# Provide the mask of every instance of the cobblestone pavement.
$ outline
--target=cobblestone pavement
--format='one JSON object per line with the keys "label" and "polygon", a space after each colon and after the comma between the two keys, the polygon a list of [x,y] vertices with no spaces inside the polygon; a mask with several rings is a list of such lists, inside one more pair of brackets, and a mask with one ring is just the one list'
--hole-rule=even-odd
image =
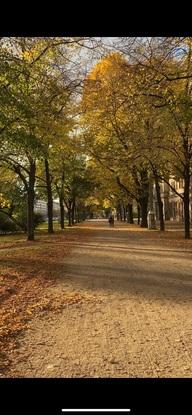
{"label": "cobblestone pavement", "polygon": [[23,377],[182,377],[192,377],[192,308],[191,304],[192,290],[192,253],[163,245],[162,240],[153,245],[153,239],[146,238],[146,233],[138,234],[124,225],[109,229],[105,223],[93,223],[92,227],[91,238],[85,242],[73,243],[73,255],[59,261],[63,264],[63,275],[60,283],[52,289],[84,292],[93,296],[93,301],[69,306],[59,313],[48,313],[32,320],[27,331],[20,338],[20,345],[15,362],[15,375]]}

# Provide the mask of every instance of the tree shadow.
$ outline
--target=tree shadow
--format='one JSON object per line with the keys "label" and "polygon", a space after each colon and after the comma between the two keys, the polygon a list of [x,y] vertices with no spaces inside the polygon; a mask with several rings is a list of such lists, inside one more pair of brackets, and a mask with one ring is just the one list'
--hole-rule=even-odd
{"label": "tree shadow", "polygon": [[[161,258],[158,257],[158,250],[154,253],[144,250],[136,249],[137,255],[136,259],[133,254],[118,247],[112,253],[111,248],[97,247],[93,247],[90,245],[84,253],[78,252],[66,257],[64,256],[58,260],[42,256],[40,264],[37,265],[37,260],[34,258],[26,258],[22,257],[14,258],[4,258],[1,262],[3,266],[15,269],[22,269],[27,278],[31,278],[39,272],[44,270],[43,277],[62,281],[63,284],[70,282],[72,286],[96,292],[104,291],[116,294],[128,294],[148,299],[171,301],[177,303],[191,302],[192,298],[192,278],[190,268],[187,269],[177,268],[176,264],[167,266],[167,261],[173,257],[165,251]],[[114,252],[118,260],[114,262]],[[185,256],[183,262],[190,259]],[[97,264],[94,262],[97,255]]]}

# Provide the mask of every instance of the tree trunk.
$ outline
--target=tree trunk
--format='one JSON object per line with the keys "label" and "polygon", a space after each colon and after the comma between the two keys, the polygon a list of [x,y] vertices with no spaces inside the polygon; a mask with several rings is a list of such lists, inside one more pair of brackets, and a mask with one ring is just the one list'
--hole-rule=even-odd
{"label": "tree trunk", "polygon": [[119,209],[119,205],[117,205],[116,208],[117,217],[117,221],[121,220],[120,219]]}
{"label": "tree trunk", "polygon": [[141,211],[139,203],[137,204],[137,208],[138,222],[137,220],[138,225],[140,225],[140,221]]}
{"label": "tree trunk", "polygon": [[128,202],[127,209],[128,214],[127,221],[129,224],[133,224],[134,223],[133,218],[133,206],[130,202],[129,204]]}
{"label": "tree trunk", "polygon": [[60,195],[59,199],[60,207],[60,223],[61,229],[64,229],[64,200],[61,194]]}
{"label": "tree trunk", "polygon": [[53,202],[52,193],[51,180],[49,168],[49,164],[48,159],[45,159],[45,166],[46,180],[47,198],[48,219],[48,233],[53,233]]}
{"label": "tree trunk", "polygon": [[148,214],[148,197],[143,197],[141,200],[141,222],[140,226],[143,228],[147,228],[148,226],[148,222],[147,218]]}
{"label": "tree trunk", "polygon": [[123,209],[123,221],[126,222],[126,208],[124,204],[122,205]]}
{"label": "tree trunk", "polygon": [[157,199],[159,214],[160,227],[160,231],[164,231],[165,229],[164,219],[163,208],[163,203],[161,199],[161,195],[159,182],[157,174],[154,172],[153,171],[154,175],[155,183]]}
{"label": "tree trunk", "polygon": [[76,206],[75,214],[76,218],[76,222],[79,223],[80,221],[79,212],[79,208]]}
{"label": "tree trunk", "polygon": [[28,240],[33,241],[34,239],[34,205],[35,191],[34,193],[35,178],[36,166],[35,161],[31,161],[30,164],[29,178],[29,182],[27,192],[27,232]]}
{"label": "tree trunk", "polygon": [[79,215],[79,211],[77,207],[76,208],[76,220],[78,224],[80,221]]}
{"label": "tree trunk", "polygon": [[67,204],[65,203],[67,207],[68,213],[68,226],[72,226],[72,203],[70,199]]}
{"label": "tree trunk", "polygon": [[71,217],[72,225],[76,224],[75,223],[75,200],[73,200],[72,205],[71,213]]}
{"label": "tree trunk", "polygon": [[64,163],[63,161],[62,168],[61,184],[60,195],[59,193],[60,207],[60,223],[61,229],[63,229],[65,228],[64,221],[65,217],[64,204],[64,188],[65,174],[64,167]]}
{"label": "tree trunk", "polygon": [[72,226],[72,215],[71,208],[69,208],[68,211],[68,226]]}
{"label": "tree trunk", "polygon": [[119,205],[119,220],[122,221],[123,220],[122,213],[121,202]]}
{"label": "tree trunk", "polygon": [[189,211],[190,193],[190,170],[188,164],[185,168],[184,181],[184,197],[183,201],[184,205],[184,217],[185,235],[185,239],[190,239],[190,215]]}
{"label": "tree trunk", "polygon": [[148,226],[148,222],[147,218],[148,214],[148,207],[149,189],[149,182],[148,175],[146,170],[143,170],[141,173],[141,187],[140,192],[141,196],[140,197],[141,215],[141,225],[139,225],[143,228],[147,228]]}

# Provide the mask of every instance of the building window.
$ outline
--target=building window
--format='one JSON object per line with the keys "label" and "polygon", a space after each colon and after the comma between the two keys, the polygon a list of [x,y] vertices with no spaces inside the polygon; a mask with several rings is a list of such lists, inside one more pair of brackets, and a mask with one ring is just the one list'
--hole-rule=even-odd
{"label": "building window", "polygon": [[184,180],[183,179],[179,179],[179,189],[183,189],[184,185]]}
{"label": "building window", "polygon": [[[175,189],[175,181],[172,180],[170,183],[170,185],[173,186],[171,187]],[[174,192],[171,188],[171,193],[175,193]]]}

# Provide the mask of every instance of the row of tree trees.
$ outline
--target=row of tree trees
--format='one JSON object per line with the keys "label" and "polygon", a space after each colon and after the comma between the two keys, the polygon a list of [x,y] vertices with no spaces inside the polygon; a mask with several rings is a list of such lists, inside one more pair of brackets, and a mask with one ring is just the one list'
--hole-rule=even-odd
{"label": "row of tree trees", "polygon": [[[93,38],[43,38],[26,38],[0,38],[0,138],[1,142],[0,157],[0,211],[18,223],[22,222],[22,208],[27,204],[27,232],[29,241],[34,239],[34,205],[36,197],[44,198],[48,205],[48,232],[53,233],[53,198],[59,198],[61,217],[61,227],[64,228],[64,204],[68,210],[69,224],[74,223],[74,217],[83,219],[90,210],[94,199],[107,210],[110,205],[116,207],[119,217],[128,216],[128,221],[133,222],[133,202],[137,204],[138,222],[143,227],[147,227],[147,218],[151,185],[155,182],[160,222],[160,229],[164,230],[163,204],[161,199],[160,184],[164,182],[182,199],[184,207],[185,237],[190,238],[190,190],[192,147],[191,135],[192,105],[191,99],[192,85],[191,38],[119,38],[108,42],[104,39],[99,50],[99,41]],[[184,192],[180,193],[170,183],[170,177],[184,179]],[[93,66],[95,59],[91,55],[95,50],[105,55]],[[84,68],[86,51],[92,66],[87,74]]]}
{"label": "row of tree trees", "polygon": [[68,212],[70,226],[74,221],[74,217],[80,218],[83,213],[83,202],[91,188],[91,173],[87,169],[85,156],[78,153],[75,141],[75,135],[77,108],[77,99],[82,80],[77,65],[77,54],[81,52],[82,48],[90,47],[90,39],[84,38],[2,38],[0,44],[0,137],[1,141],[0,158],[0,190],[1,194],[0,205],[0,210],[19,226],[23,223],[22,216],[26,222],[28,240],[34,240],[34,205],[36,197],[42,197],[47,200],[48,210],[48,232],[53,233],[53,198],[58,198],[60,203],[61,219],[61,228],[64,229],[64,202]]}
{"label": "row of tree trees", "polygon": [[[191,54],[192,38],[155,38],[129,39],[123,38],[116,42],[114,50],[96,64],[86,78],[82,100],[83,115],[81,120],[83,132],[84,147],[89,157],[95,160],[96,164],[109,171],[121,190],[127,195],[127,202],[130,207],[135,199],[138,207],[138,218],[141,211],[141,227],[147,227],[147,219],[150,184],[155,182],[160,221],[160,229],[164,230],[163,204],[161,198],[160,183],[164,182],[170,187],[172,191],[182,199],[184,207],[185,239],[190,237],[190,212],[189,208],[192,148],[192,103],[191,99],[192,87],[192,65]],[[184,192],[180,193],[170,183],[170,177],[184,179]]]}

